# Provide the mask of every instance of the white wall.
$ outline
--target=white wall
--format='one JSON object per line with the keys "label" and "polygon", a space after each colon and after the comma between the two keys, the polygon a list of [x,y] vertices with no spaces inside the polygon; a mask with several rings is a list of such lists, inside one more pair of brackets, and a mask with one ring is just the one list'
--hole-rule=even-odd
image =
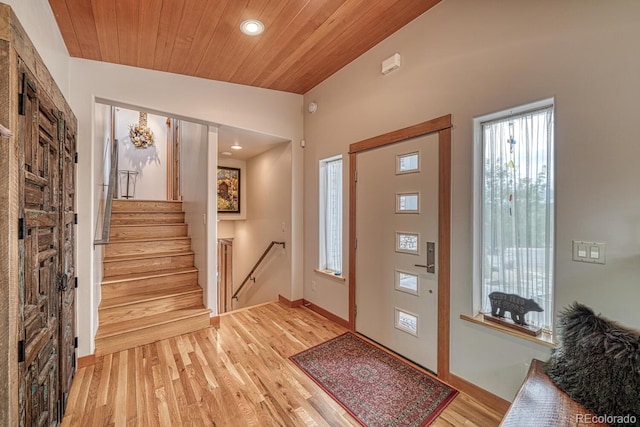
{"label": "white wall", "polygon": [[[302,138],[302,96],[293,94],[245,86],[188,77],[172,74],[73,58],[70,65],[71,87],[70,103],[78,119],[78,149],[80,160],[78,167],[78,176],[91,178],[78,180],[78,273],[79,277],[78,302],[78,313],[79,355],[84,356],[94,352],[93,334],[89,326],[97,315],[97,306],[93,305],[89,289],[93,275],[92,251],[94,207],[91,202],[95,186],[91,170],[94,158],[98,150],[91,143],[95,131],[93,119],[93,106],[96,98],[149,111],[160,112],[169,116],[207,123],[219,123],[298,141]],[[300,268],[292,264],[290,273],[293,277],[291,293],[301,294],[302,273]],[[291,244],[293,253],[302,254],[302,236],[301,223],[297,223],[298,231]],[[302,187],[295,187],[292,210],[302,211]],[[215,178],[216,152],[209,152],[209,181]],[[209,268],[207,288],[215,287],[215,271]],[[209,241],[215,242],[215,223],[209,222]],[[296,145],[293,157],[297,162],[302,162],[302,149]],[[302,182],[300,164],[291,178],[296,182]],[[215,265],[215,249],[207,254],[209,265]],[[216,302],[211,293],[207,304],[211,309]],[[211,198],[209,204],[209,217],[215,216]],[[216,135],[216,129],[210,127],[209,140]]]}
{"label": "white wall", "polygon": [[5,0],[1,2],[10,5],[19,20],[64,96],[68,101],[70,84],[69,80],[70,58],[52,11],[47,0]]}
{"label": "white wall", "polygon": [[[166,123],[167,117],[153,114],[147,114],[147,125],[154,135],[154,144],[146,148],[136,148],[131,141],[129,134],[130,126],[139,123],[139,111],[136,111],[118,107],[116,111],[116,138],[118,142],[119,153],[118,166],[119,197],[126,196],[126,182],[119,171],[133,171],[138,173],[135,186],[135,200],[166,200],[167,192],[167,128]],[[130,177],[130,195],[134,194]]]}
{"label": "white wall", "polygon": [[[94,116],[95,130],[93,143],[96,148],[96,154],[93,160],[93,176],[94,184],[93,205],[97,207],[97,212],[93,219],[93,224],[95,239],[101,239],[103,230],[104,212],[108,187],[103,186],[104,183],[108,185],[111,163],[111,107],[103,104],[95,104]],[[95,245],[93,253],[93,262],[95,267],[93,271],[92,301],[94,306],[98,306],[101,298],[101,284],[103,276],[102,262],[103,256],[103,245]],[[94,334],[97,332],[98,324],[98,318],[92,318],[90,327]]]}
{"label": "white wall", "polygon": [[256,283],[248,282],[238,296],[240,300],[232,302],[234,309],[271,301],[277,300],[279,295],[291,298],[291,233],[291,143],[282,143],[261,154],[247,160],[245,177],[247,196],[246,212],[246,221],[235,221],[234,227],[233,256],[233,275],[234,291],[238,289],[259,258],[272,241],[284,241],[286,248],[275,245],[254,274]]}
{"label": "white wall", "polygon": [[[638,53],[640,1],[586,2],[577,0],[524,2],[445,0],[306,94],[304,102],[317,101],[318,112],[305,115],[305,231],[304,292],[305,298],[347,319],[348,286],[322,279],[313,273],[317,260],[318,159],[337,154],[347,155],[348,144],[446,114],[453,113],[451,295],[451,372],[511,401],[532,357],[547,359],[548,348],[462,321],[459,314],[472,314],[472,118],[555,95],[556,105],[556,300],[557,310],[577,300],[629,326],[640,328],[640,312],[636,307],[640,296],[640,198],[638,194],[640,145],[637,141],[637,101],[640,97],[640,57]],[[571,239],[607,242],[606,266],[571,262]],[[386,76],[380,75],[380,62],[396,52],[402,55],[402,68]],[[311,290],[310,281],[317,280],[317,292]],[[349,232],[345,225],[345,242]]]}
{"label": "white wall", "polygon": [[217,223],[217,238],[233,238],[235,234],[235,226],[234,228],[235,221],[229,220],[219,220]]}
{"label": "white wall", "polygon": [[[183,200],[182,207],[185,214],[185,221],[188,225],[188,234],[191,239],[191,247],[195,254],[194,264],[198,269],[198,282],[204,290],[205,302],[208,296],[207,281],[207,273],[208,269],[207,260],[208,243],[207,238],[207,207],[209,187],[208,176],[208,154],[209,150],[208,127],[203,125],[184,121],[180,121],[180,129],[181,189],[181,193]],[[215,263],[210,266],[215,270]]]}

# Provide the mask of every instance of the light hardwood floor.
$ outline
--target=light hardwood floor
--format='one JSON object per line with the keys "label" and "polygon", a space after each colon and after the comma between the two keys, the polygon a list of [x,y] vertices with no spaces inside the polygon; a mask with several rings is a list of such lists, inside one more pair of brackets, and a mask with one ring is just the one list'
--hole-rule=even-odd
{"label": "light hardwood floor", "polygon": [[[280,303],[270,303],[222,315],[219,328],[211,328],[100,357],[94,365],[79,369],[73,382],[63,426],[339,426],[359,426],[358,422],[292,363],[287,357],[345,332],[344,328],[305,308],[290,308]],[[432,426],[468,426],[489,427],[498,425],[502,416],[483,406],[461,392],[435,421]]]}

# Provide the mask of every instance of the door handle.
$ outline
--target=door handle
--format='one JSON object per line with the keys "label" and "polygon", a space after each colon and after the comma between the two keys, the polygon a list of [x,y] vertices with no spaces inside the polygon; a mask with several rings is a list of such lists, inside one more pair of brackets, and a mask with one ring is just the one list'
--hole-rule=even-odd
{"label": "door handle", "polygon": [[431,273],[435,273],[435,243],[433,242],[427,242],[427,261],[426,265],[420,264],[414,264],[414,266],[419,267],[423,267],[427,269],[427,272]]}
{"label": "door handle", "polygon": [[[414,264],[415,267],[421,267],[429,269],[427,270],[434,269],[435,267],[435,265],[433,264],[426,265],[420,264]],[[428,272],[432,272],[434,271],[430,271]]]}

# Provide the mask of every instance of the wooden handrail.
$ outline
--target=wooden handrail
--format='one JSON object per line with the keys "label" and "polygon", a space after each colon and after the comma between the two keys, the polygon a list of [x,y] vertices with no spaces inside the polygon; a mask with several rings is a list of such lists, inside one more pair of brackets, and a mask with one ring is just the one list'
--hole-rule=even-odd
{"label": "wooden handrail", "polygon": [[255,284],[255,277],[252,277],[253,274],[258,267],[267,255],[274,245],[282,245],[283,248],[285,248],[285,242],[272,241],[265,251],[263,253],[249,273],[243,281],[240,286],[233,295],[232,299],[238,300],[237,296],[242,289],[249,280],[252,280]]}

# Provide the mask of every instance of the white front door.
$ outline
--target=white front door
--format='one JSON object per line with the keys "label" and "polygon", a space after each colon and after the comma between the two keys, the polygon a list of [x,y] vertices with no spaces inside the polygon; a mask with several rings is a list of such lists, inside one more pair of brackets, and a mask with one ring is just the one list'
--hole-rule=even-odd
{"label": "white front door", "polygon": [[361,152],[357,155],[356,222],[357,243],[356,256],[356,331],[428,369],[437,372],[438,294],[437,260],[438,216],[438,134],[431,134]]}

